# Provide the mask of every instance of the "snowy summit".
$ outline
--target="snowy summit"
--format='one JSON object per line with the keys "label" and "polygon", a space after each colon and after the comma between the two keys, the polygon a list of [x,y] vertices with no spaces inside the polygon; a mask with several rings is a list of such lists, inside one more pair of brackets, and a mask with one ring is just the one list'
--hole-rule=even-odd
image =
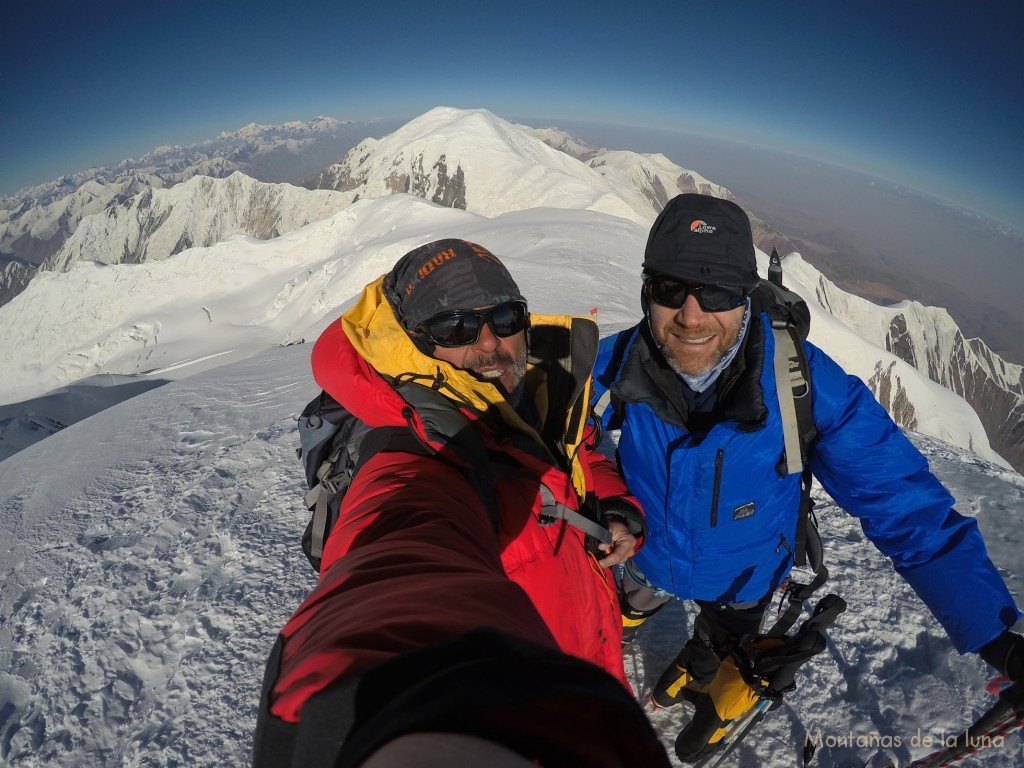
{"label": "snowy summit", "polygon": [[[433,110],[386,139],[369,140],[319,177],[333,190],[279,189],[277,213],[289,222],[264,238],[234,230],[222,240],[133,263],[70,258],[64,271],[42,272],[0,310],[0,405],[22,409],[85,385],[148,383],[155,387],[67,427],[0,462],[0,567],[3,573],[0,692],[0,762],[14,766],[149,765],[240,765],[247,761],[263,669],[276,633],[315,582],[298,544],[306,520],[303,473],[295,458],[297,413],[317,391],[309,373],[309,343],[371,282],[411,248],[431,240],[454,236],[481,243],[503,258],[536,312],[594,316],[605,335],[638,322],[642,250],[660,198],[710,182],[648,154],[579,160],[484,110]],[[816,742],[818,766],[859,767],[887,753],[904,761],[927,752],[920,737],[955,733],[991,703],[984,687],[990,671],[974,656],[960,658],[928,612],[847,515],[818,489],[818,513],[833,590],[851,606],[830,632],[829,648],[803,671],[794,692],[732,759],[732,765],[789,768],[808,737]],[[785,281],[812,305],[812,340],[865,382],[901,419],[964,514],[977,517],[995,563],[1020,603],[1024,482],[992,448],[978,416],[966,402],[884,347],[886,321],[855,301],[837,302],[838,290],[796,255],[784,259]],[[257,182],[238,177],[197,180],[148,194],[172,213],[143,236],[154,247],[168,233],[192,232],[179,213],[195,203],[209,219],[268,193]],[[650,620],[625,657],[634,692],[642,699],[678,648],[692,614],[676,603]],[[1024,764],[1024,748],[1016,734],[969,764],[1002,768]],[[679,726],[671,709],[650,715],[669,749]],[[318,201],[329,207],[342,198],[340,207],[306,223],[295,217]],[[101,249],[103,227],[86,217],[81,224]],[[448,185],[435,203],[442,157]],[[129,230],[118,225],[111,236],[120,244]],[[759,272],[766,275],[767,255],[758,251]]]}

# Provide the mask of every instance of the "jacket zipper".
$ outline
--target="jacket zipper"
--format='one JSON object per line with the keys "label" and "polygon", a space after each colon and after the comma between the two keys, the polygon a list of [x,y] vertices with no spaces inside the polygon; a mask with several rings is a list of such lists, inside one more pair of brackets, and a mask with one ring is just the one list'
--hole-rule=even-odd
{"label": "jacket zipper", "polygon": [[720,448],[716,451],[714,481],[710,514],[710,527],[717,527],[719,497],[724,457],[724,449]]}

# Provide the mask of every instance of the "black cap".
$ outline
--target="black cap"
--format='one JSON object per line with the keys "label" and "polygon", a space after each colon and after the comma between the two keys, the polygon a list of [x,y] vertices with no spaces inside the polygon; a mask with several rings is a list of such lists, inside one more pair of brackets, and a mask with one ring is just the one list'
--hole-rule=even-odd
{"label": "black cap", "polygon": [[754,248],[749,218],[742,208],[730,201],[701,194],[682,194],[669,201],[653,225],[647,243],[643,265],[644,270],[699,283],[720,284],[752,289],[758,280]]}
{"label": "black cap", "polygon": [[387,274],[383,282],[384,293],[401,324],[412,332],[419,324],[444,311],[488,307],[514,300],[525,300],[508,270],[491,252],[479,245],[459,239],[444,239],[423,245],[404,255]]}

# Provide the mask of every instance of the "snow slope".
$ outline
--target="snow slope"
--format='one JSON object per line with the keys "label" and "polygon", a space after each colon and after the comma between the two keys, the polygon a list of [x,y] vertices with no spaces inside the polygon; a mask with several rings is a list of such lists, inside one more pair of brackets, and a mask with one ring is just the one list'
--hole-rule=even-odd
{"label": "snow slope", "polygon": [[[639,274],[647,228],[623,218],[592,211],[541,208],[511,212],[492,218],[432,204],[408,194],[360,200],[340,213],[266,242],[240,236],[207,248],[194,248],[162,261],[115,265],[81,262],[65,273],[43,273],[9,304],[0,307],[0,365],[6,373],[0,383],[0,404],[24,401],[83,378],[105,373],[175,378],[244,357],[270,346],[314,338],[344,303],[409,249],[433,239],[452,235],[478,241],[504,257],[537,311],[594,314],[605,334],[632,325],[639,317]],[[877,373],[874,391],[902,408],[894,411],[903,424],[963,446],[992,461],[1001,461],[989,445],[979,418],[964,401],[890,354],[870,344],[826,312],[815,307],[813,339],[866,382]],[[766,275],[767,258],[759,252],[759,270]]]}
{"label": "snow slope", "polygon": [[[303,479],[295,454],[295,418],[315,390],[308,371],[309,344],[276,349],[157,388],[90,417],[0,463],[0,760],[0,764],[20,768],[88,766],[217,766],[246,764],[265,661],[277,631],[315,582],[298,545],[306,520],[302,509]],[[935,737],[958,729],[986,706],[984,665],[975,657],[959,657],[923,607],[882,557],[865,542],[856,523],[821,496],[819,512],[832,578],[829,586],[851,604],[832,632],[829,647],[799,678],[799,690],[762,724],[758,738],[741,747],[732,766],[790,768],[806,734],[822,741],[816,766],[857,768],[877,755],[867,744],[900,738],[899,757],[922,752],[908,745],[918,728]],[[912,435],[958,500],[960,511],[977,516],[998,565],[1019,601],[1021,593],[1024,478],[933,439]],[[641,699],[681,645],[690,617],[683,604],[672,604],[651,620],[625,655],[634,690]],[[1024,764],[1024,747],[1016,735],[969,765],[1003,768]],[[679,727],[677,710],[661,710],[650,715],[669,750]],[[534,286],[537,274],[520,263],[516,271]]]}

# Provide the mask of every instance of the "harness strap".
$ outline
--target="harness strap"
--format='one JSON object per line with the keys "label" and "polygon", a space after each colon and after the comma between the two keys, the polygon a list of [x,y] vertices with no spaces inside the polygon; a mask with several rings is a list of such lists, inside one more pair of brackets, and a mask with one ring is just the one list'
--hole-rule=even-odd
{"label": "harness strap", "polygon": [[558,520],[562,520],[602,543],[608,545],[612,544],[612,537],[609,530],[583,515],[556,501],[552,492],[547,486],[541,483],[540,488],[542,507],[538,523],[543,526],[554,524]]}
{"label": "harness strap", "polygon": [[316,492],[317,496],[313,513],[311,533],[310,555],[318,559],[322,558],[327,530],[327,524],[330,519],[330,511],[328,503],[328,494],[324,492],[322,483],[316,487],[306,495],[307,508],[310,494]]}

